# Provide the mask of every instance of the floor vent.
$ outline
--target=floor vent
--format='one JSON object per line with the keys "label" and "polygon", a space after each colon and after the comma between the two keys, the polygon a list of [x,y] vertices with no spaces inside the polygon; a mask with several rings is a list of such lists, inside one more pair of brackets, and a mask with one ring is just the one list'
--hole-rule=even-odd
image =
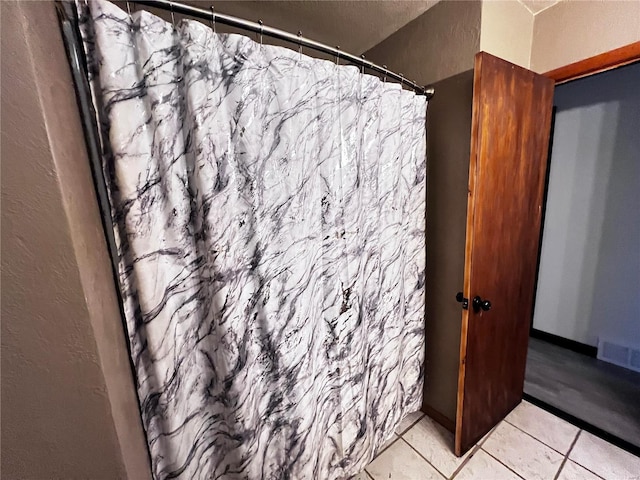
{"label": "floor vent", "polygon": [[598,351],[597,358],[604,361],[639,372],[640,372],[640,348],[624,345],[605,339],[599,339],[598,344]]}

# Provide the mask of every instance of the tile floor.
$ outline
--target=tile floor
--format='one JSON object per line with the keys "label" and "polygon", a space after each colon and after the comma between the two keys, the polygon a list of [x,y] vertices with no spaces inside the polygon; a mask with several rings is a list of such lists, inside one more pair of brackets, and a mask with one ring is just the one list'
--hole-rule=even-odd
{"label": "tile floor", "polygon": [[522,402],[512,413],[463,457],[459,458],[452,454],[454,435],[418,411],[404,419],[393,438],[389,440],[378,455],[355,480],[441,480],[445,479],[474,480],[640,480],[640,458],[616,447],[527,402]]}
{"label": "tile floor", "polygon": [[632,444],[640,445],[640,377],[640,373],[599,360],[535,338],[530,338],[527,359],[524,387],[524,392],[535,398],[622,439]]}

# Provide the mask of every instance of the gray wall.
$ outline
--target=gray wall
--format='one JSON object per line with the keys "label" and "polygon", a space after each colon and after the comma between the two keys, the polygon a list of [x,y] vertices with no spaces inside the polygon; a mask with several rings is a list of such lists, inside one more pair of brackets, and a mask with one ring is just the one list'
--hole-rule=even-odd
{"label": "gray wall", "polygon": [[472,120],[473,70],[465,72],[435,83],[437,94],[429,103],[427,150],[427,242],[426,283],[426,333],[425,380],[423,404],[427,413],[434,410],[448,419],[451,425],[455,425],[456,415],[462,310],[454,295],[463,289],[464,273],[471,126]]}
{"label": "gray wall", "polygon": [[149,462],[119,308],[71,79],[53,2],[2,2],[0,6],[2,15],[1,121],[2,125],[1,219],[2,295],[1,313],[2,361],[2,434],[1,467],[3,479],[39,480],[55,478],[105,480],[121,479],[144,480],[151,478]]}
{"label": "gray wall", "polygon": [[640,346],[640,87],[640,63],[557,87],[555,101],[557,112],[550,172],[549,189],[543,238],[539,279],[534,318],[534,328],[594,346],[600,336]]}
{"label": "gray wall", "polygon": [[401,73],[420,84],[430,84],[473,68],[475,55],[480,49],[481,1],[441,1],[411,22],[365,53],[367,59],[380,64],[386,64],[391,70]]}

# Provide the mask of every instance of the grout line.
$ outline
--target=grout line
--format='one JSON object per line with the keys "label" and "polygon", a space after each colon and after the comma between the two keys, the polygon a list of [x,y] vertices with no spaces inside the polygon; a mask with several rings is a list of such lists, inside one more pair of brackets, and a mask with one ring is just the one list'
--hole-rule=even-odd
{"label": "grout line", "polygon": [[521,428],[520,427],[505,419],[504,421],[518,430],[532,438],[540,443],[541,443],[559,454],[564,456],[565,454],[558,450],[554,447],[545,443],[545,442],[526,431]]}
{"label": "grout line", "polygon": [[382,453],[388,449],[400,439],[402,438],[402,435],[408,431],[425,417],[424,412],[421,417],[420,417],[413,423],[409,426],[400,434],[398,432],[394,431],[396,438],[394,439],[385,446],[380,451],[376,452],[376,456],[372,459],[370,463],[380,456]]}
{"label": "grout line", "polygon": [[451,476],[450,479],[454,479],[457,474],[464,468],[469,461],[477,452],[481,447],[481,442],[478,442],[473,448],[467,456],[462,462],[456,469]]}
{"label": "grout line", "polygon": [[622,449],[636,456],[640,456],[640,448],[613,434],[608,433],[600,428],[567,412],[562,410],[558,407],[530,395],[525,392],[526,400],[532,404],[590,434],[594,435],[600,439],[612,445]]}
{"label": "grout line", "polygon": [[581,429],[576,436],[576,437],[567,454],[567,460],[574,463],[582,468],[583,468],[591,473],[597,477],[602,479],[604,480],[604,476],[603,478],[602,475],[598,474],[590,469],[586,467],[578,462],[570,459],[569,456],[574,447],[577,442],[578,438],[584,430]]}
{"label": "grout line", "polygon": [[428,463],[439,473],[446,478],[453,479],[459,472],[462,468],[475,454],[480,448],[482,443],[490,436],[497,427],[496,425],[479,441],[478,441],[467,455],[462,462],[456,469],[450,477],[447,477],[415,448],[402,436],[399,437],[422,458]]}
{"label": "grout line", "polygon": [[575,464],[591,473],[600,479],[605,480],[605,478],[589,469],[578,463],[570,459],[567,460],[570,462],[575,463]]}
{"label": "grout line", "polygon": [[583,430],[579,430],[576,435],[571,444],[570,447],[567,452],[563,459],[559,468],[555,475],[553,480],[557,480],[564,466],[568,460],[568,458],[582,431]]}
{"label": "grout line", "polygon": [[367,477],[371,480],[375,480],[371,474],[365,469],[364,472]]}
{"label": "grout line", "polygon": [[395,432],[398,437],[400,437],[410,429],[422,420],[426,415],[423,413],[419,418],[402,431],[401,433]]}
{"label": "grout line", "polygon": [[397,440],[401,438],[400,436],[396,434],[396,438],[394,439],[378,452],[372,461],[374,460],[395,443],[397,442]]}
{"label": "grout line", "polygon": [[586,470],[595,476],[600,479],[605,480],[605,478],[589,469],[578,463],[570,459],[568,459],[568,461],[574,463],[585,470]]}
{"label": "grout line", "polygon": [[471,451],[468,455],[454,472],[450,478],[450,480],[454,479],[456,475],[458,475],[463,468],[470,460],[481,448],[482,446],[496,429],[501,422],[497,423],[484,437],[479,440]]}
{"label": "grout line", "polygon": [[445,479],[447,479],[447,476],[445,475],[428,460],[416,449],[408,442],[403,438],[401,436],[401,440],[407,445],[432,467],[438,473]]}
{"label": "grout line", "polygon": [[502,421],[498,423],[481,439],[478,443],[481,447],[488,439],[498,427]]}
{"label": "grout line", "polygon": [[392,440],[389,444],[376,453],[376,455],[371,461],[375,460],[379,456],[385,451],[389,448],[395,443],[396,443],[398,439],[402,438],[402,435],[405,433],[422,420],[426,416],[423,412],[419,418],[402,431],[402,433],[398,433],[397,431],[394,431],[396,438]]}
{"label": "grout line", "polygon": [[482,447],[482,451],[488,455],[513,473],[520,478],[524,478],[513,469],[504,463],[499,459],[483,448]]}

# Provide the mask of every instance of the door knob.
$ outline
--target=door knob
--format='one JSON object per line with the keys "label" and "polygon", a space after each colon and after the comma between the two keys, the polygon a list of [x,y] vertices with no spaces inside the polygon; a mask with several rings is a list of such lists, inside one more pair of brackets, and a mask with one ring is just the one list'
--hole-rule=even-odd
{"label": "door knob", "polygon": [[477,312],[480,310],[487,311],[491,310],[491,302],[488,300],[484,300],[479,296],[475,296],[472,302],[474,311]]}
{"label": "door knob", "polygon": [[460,303],[463,309],[468,309],[468,298],[464,298],[463,293],[464,292],[458,292],[456,296],[456,301]]}

